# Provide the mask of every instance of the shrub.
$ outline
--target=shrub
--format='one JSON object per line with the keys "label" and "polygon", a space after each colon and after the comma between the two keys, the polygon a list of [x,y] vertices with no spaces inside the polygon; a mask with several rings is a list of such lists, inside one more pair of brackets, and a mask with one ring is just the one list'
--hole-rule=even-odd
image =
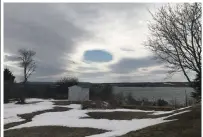
{"label": "shrub", "polygon": [[167,106],[168,104],[168,102],[162,99],[158,99],[157,101],[157,105],[160,106]]}
{"label": "shrub", "polygon": [[197,102],[201,100],[201,73],[199,74],[197,74],[192,86],[194,89],[196,91],[191,93],[193,98],[194,98],[198,101]]}
{"label": "shrub", "polygon": [[107,101],[112,99],[113,97],[113,95],[112,86],[108,84],[94,84],[96,85],[92,85],[90,88],[90,100],[100,100]]}
{"label": "shrub", "polygon": [[113,95],[112,86],[108,84],[103,84],[102,87],[102,91],[101,89],[99,96],[100,94],[101,99],[105,101],[111,100],[113,97]]}
{"label": "shrub", "polygon": [[11,96],[11,87],[12,87],[14,83],[15,77],[12,73],[8,68],[5,68],[4,71],[4,103],[8,103],[10,98],[11,98],[12,94]]}
{"label": "shrub", "polygon": [[114,96],[115,99],[118,105],[121,105],[126,104],[126,99],[122,92],[120,93],[119,93],[115,95]]}

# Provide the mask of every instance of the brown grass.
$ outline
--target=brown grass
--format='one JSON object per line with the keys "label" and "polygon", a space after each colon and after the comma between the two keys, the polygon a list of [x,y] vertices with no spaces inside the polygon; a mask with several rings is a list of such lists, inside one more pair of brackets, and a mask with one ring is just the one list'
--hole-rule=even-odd
{"label": "brown grass", "polygon": [[60,126],[41,126],[37,127],[33,127],[18,129],[9,130],[4,132],[4,137],[82,137],[91,135],[96,134],[98,134],[106,132],[105,130],[96,129],[90,128],[72,128]]}
{"label": "brown grass", "polygon": [[196,106],[191,109],[192,111],[190,112],[168,118],[169,119],[178,119],[177,121],[167,122],[169,123],[164,123],[149,127],[137,131],[133,131],[125,135],[119,137],[201,137],[201,106]]}
{"label": "brown grass", "polygon": [[4,125],[4,129],[7,129],[18,125],[26,123],[32,121],[32,119],[34,116],[49,112],[59,112],[66,111],[70,110],[70,108],[60,107],[55,107],[52,109],[50,109],[39,111],[34,112],[30,113],[23,114],[17,115],[23,119],[26,119],[23,121],[19,122],[15,122],[7,124]]}

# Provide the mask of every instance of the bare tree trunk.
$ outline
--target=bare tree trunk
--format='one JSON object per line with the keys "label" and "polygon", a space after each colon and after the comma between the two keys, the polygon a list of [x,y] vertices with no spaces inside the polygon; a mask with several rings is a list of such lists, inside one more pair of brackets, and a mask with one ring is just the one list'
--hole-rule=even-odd
{"label": "bare tree trunk", "polygon": [[27,69],[25,65],[24,70],[24,85],[27,81],[27,77],[26,74],[27,70],[25,69]]}

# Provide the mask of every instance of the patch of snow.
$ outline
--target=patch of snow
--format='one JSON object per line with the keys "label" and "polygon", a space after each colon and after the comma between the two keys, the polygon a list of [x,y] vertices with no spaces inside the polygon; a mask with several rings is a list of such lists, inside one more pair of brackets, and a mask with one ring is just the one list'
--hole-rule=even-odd
{"label": "patch of snow", "polygon": [[47,100],[36,98],[27,98],[26,101],[26,103],[29,103],[41,101],[45,101]]}
{"label": "patch of snow", "polygon": [[182,111],[168,116],[164,117],[162,118],[164,119],[169,118],[173,116],[179,115],[185,113],[192,111],[190,110],[184,110],[186,111]]}
{"label": "patch of snow", "polygon": [[119,112],[117,111],[122,112],[155,112],[153,111],[142,110],[136,109],[87,109],[88,112]]}
{"label": "patch of snow", "polygon": [[170,111],[156,111],[153,113],[148,115],[156,115],[169,114],[174,112],[174,110]]}
{"label": "patch of snow", "polygon": [[110,104],[104,101],[103,102],[104,106],[106,106],[106,107]]}
{"label": "patch of snow", "polygon": [[181,110],[193,107],[191,106],[187,106],[189,107],[184,107],[176,110]]}
{"label": "patch of snow", "polygon": [[[191,107],[192,106],[187,106],[189,107],[186,107],[174,110],[168,111],[156,111],[153,113],[148,115],[157,115],[168,114],[173,113],[178,110],[183,110]],[[177,114],[177,113],[176,112],[176,114]]]}
{"label": "patch of snow", "polygon": [[15,116],[10,116],[12,117],[8,117],[4,118],[4,124],[6,124],[16,122],[20,122],[25,120],[20,118],[21,117]]}
{"label": "patch of snow", "polygon": [[[9,103],[4,105],[4,124],[8,124],[9,123],[22,121],[25,119],[22,119],[16,115],[20,114],[31,113],[37,111],[48,109],[50,109],[54,107],[53,103],[48,101],[44,101],[42,102],[41,102],[33,104],[24,104],[22,105],[13,103]],[[28,99],[28,102],[36,101],[36,99]]]}
{"label": "patch of snow", "polygon": [[69,108],[78,109],[81,109],[81,104],[71,104],[66,106]]}

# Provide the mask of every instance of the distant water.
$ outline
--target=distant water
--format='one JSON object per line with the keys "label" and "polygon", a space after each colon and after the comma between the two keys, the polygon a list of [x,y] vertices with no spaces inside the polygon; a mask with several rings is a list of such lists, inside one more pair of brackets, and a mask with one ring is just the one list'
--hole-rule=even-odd
{"label": "distant water", "polygon": [[134,98],[138,99],[147,98],[149,100],[157,99],[161,98],[169,102],[175,98],[177,102],[177,103],[184,104],[185,100],[185,90],[187,95],[190,99],[191,92],[195,91],[192,89],[194,88],[184,87],[114,87],[114,94],[121,93],[122,91],[123,95],[128,95],[130,92]]}

